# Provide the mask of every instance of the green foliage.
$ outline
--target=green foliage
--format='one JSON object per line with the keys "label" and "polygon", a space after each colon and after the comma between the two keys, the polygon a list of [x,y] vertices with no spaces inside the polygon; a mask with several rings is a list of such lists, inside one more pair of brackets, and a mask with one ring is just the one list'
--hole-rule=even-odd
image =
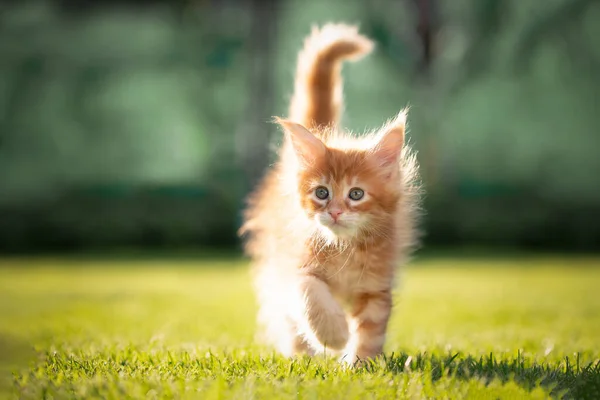
{"label": "green foliage", "polygon": [[[62,248],[97,247],[107,243],[97,235],[80,236],[75,226],[99,225],[93,211],[71,194],[95,186],[128,185],[131,190],[150,187],[195,187],[208,193],[204,202],[191,212],[198,224],[218,230],[223,245],[232,243],[247,187],[266,162],[264,152],[266,137],[281,138],[268,117],[286,114],[298,49],[313,25],[337,20],[357,24],[377,41],[376,52],[359,63],[344,66],[346,109],[343,125],[357,132],[377,127],[406,105],[411,105],[409,141],[418,150],[427,196],[426,240],[438,243],[464,242],[592,249],[599,247],[600,191],[596,175],[600,165],[597,149],[599,67],[600,3],[590,0],[519,1],[515,0],[464,0],[431,2],[434,29],[433,58],[429,80],[414,78],[421,54],[415,34],[419,18],[414,13],[416,2],[387,0],[359,1],[284,0],[278,9],[276,21],[264,25],[273,41],[270,68],[255,72],[254,43],[251,2],[171,2],[160,7],[142,6],[138,9],[92,8],[70,15],[55,2],[44,0],[7,4],[0,15],[0,247],[1,251],[59,246],[46,237],[64,236]],[[204,232],[193,232],[180,220],[179,197],[164,195],[159,213],[140,218],[100,197],[92,201],[110,221],[129,220],[134,229],[118,222],[105,223],[102,229],[121,244],[138,245],[148,218],[166,245],[210,244]],[[248,159],[261,164],[255,168],[243,162]],[[265,104],[253,113],[252,104]],[[61,218],[54,217],[55,209],[61,210]],[[219,219],[224,226],[212,228]]]}
{"label": "green foliage", "polygon": [[600,279],[598,258],[520,257],[502,259],[445,257],[420,260],[404,271],[384,357],[351,371],[329,357],[285,359],[254,343],[255,309],[246,261],[227,259],[204,260],[156,260],[22,259],[4,260],[0,266],[0,389],[20,398],[337,398],[342,399],[425,398],[597,398],[600,394],[600,361],[599,357],[600,303],[596,294]]}

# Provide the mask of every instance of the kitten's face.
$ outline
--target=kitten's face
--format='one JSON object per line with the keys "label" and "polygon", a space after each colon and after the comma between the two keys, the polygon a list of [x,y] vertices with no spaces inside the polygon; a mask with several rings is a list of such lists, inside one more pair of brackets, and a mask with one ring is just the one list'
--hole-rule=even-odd
{"label": "kitten's face", "polygon": [[343,150],[331,148],[303,126],[290,121],[278,120],[287,132],[290,143],[297,156],[299,171],[298,189],[303,209],[327,235],[347,239],[375,233],[378,229],[389,225],[395,213],[399,197],[398,184],[398,162],[404,142],[405,112],[401,112],[396,119],[384,127],[367,150]]}
{"label": "kitten's face", "polygon": [[398,199],[395,180],[387,180],[377,169],[375,160],[370,159],[369,153],[363,152],[347,153],[334,149],[328,149],[326,155],[312,166],[306,169],[300,176],[299,186],[302,206],[307,214],[326,235],[346,239],[358,237],[363,234],[367,234],[378,228],[383,223],[387,224],[394,213]]}

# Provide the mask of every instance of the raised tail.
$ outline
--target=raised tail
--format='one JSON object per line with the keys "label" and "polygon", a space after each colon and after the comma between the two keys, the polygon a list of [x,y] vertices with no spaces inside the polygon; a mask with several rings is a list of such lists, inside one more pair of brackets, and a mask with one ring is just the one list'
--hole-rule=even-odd
{"label": "raised tail", "polygon": [[306,38],[303,49],[299,52],[294,91],[290,106],[289,117],[292,121],[300,123],[309,129],[337,125],[343,108],[343,97],[341,73],[341,65],[343,60],[356,60],[369,53],[374,45],[372,41],[358,33],[358,27],[344,24],[333,24],[329,23],[320,28],[314,27],[311,34]]}

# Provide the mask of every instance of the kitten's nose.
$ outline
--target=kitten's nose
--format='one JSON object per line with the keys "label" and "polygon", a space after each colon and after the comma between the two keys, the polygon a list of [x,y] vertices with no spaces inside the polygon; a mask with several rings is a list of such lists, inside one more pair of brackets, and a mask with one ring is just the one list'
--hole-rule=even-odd
{"label": "kitten's nose", "polygon": [[343,212],[342,210],[331,210],[333,211],[329,211],[329,213],[335,222]]}

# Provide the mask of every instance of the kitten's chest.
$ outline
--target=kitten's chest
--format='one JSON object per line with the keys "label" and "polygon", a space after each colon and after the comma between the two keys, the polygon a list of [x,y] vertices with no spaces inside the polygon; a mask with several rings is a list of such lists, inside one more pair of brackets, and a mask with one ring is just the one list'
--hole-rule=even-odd
{"label": "kitten's chest", "polygon": [[385,259],[376,253],[356,250],[351,250],[333,257],[329,257],[321,263],[322,273],[323,279],[327,282],[335,296],[345,299],[349,299],[356,294],[382,290],[389,288],[392,284],[393,274],[391,260]]}

